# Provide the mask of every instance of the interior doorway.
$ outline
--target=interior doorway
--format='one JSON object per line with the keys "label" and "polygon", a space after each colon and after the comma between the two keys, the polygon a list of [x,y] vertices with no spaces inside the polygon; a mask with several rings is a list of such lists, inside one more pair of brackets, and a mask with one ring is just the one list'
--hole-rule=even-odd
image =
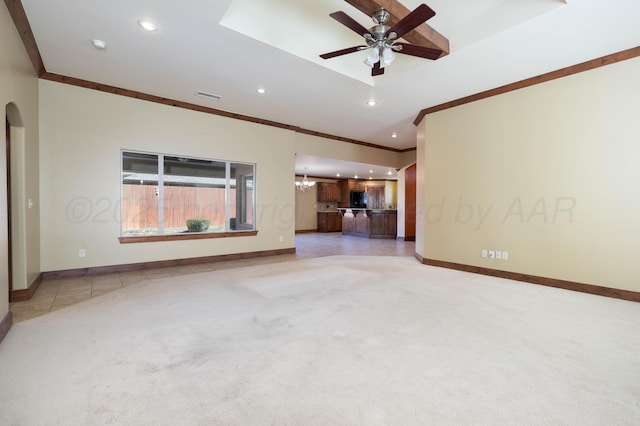
{"label": "interior doorway", "polygon": [[[5,135],[6,197],[7,215],[6,224],[7,235],[6,239],[7,261],[6,276],[3,268],[2,281],[6,280],[10,301],[16,296],[18,291],[28,289],[27,280],[27,239],[26,210],[31,207],[31,203],[27,208],[26,195],[26,180],[25,165],[26,151],[24,122],[17,106],[13,103],[8,103],[5,107]],[[33,262],[40,262],[36,257]]]}
{"label": "interior doorway", "polygon": [[12,236],[11,217],[12,215],[11,200],[11,137],[10,124],[7,116],[5,115],[6,164],[6,192],[7,214],[7,237],[8,245],[7,249],[8,257],[7,261],[8,261],[7,269],[8,273],[8,284],[9,300],[11,300],[11,293],[13,288],[12,269],[13,264],[12,257],[13,248],[12,243]]}
{"label": "interior doorway", "polygon": [[416,164],[414,164],[405,170],[405,241],[415,241],[416,235]]}

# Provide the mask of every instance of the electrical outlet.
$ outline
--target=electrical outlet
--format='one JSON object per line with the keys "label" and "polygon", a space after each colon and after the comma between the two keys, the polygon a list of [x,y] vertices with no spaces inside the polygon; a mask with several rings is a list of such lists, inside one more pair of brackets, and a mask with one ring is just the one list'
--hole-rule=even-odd
{"label": "electrical outlet", "polygon": [[495,259],[495,251],[491,250],[487,253],[489,254],[489,259]]}
{"label": "electrical outlet", "polygon": [[279,242],[283,242],[283,236],[279,236]]}
{"label": "electrical outlet", "polygon": [[507,251],[503,251],[505,252],[502,252],[502,260],[506,260],[505,261],[509,259],[509,253]]}
{"label": "electrical outlet", "polygon": [[484,258],[488,257],[487,256],[487,251],[486,249],[482,249],[481,253],[481,257]]}
{"label": "electrical outlet", "polygon": [[79,249],[78,256],[80,257],[84,257],[86,256],[86,252],[85,249]]}

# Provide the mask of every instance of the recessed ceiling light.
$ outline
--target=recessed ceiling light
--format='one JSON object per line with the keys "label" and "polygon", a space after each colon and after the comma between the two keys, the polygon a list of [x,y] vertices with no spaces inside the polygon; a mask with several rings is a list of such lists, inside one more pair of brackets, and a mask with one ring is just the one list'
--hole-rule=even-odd
{"label": "recessed ceiling light", "polygon": [[392,171],[390,169],[387,173],[388,175],[392,175]]}
{"label": "recessed ceiling light", "polygon": [[337,172],[336,177],[340,177],[340,173],[338,173]]}
{"label": "recessed ceiling light", "polygon": [[376,101],[372,99],[368,101],[367,104],[369,106],[374,106],[376,105]]}
{"label": "recessed ceiling light", "polygon": [[397,133],[393,132],[395,133],[392,133],[391,137],[393,138],[397,138]]}
{"label": "recessed ceiling light", "polygon": [[262,94],[266,93],[266,89],[262,88],[258,88],[257,90],[256,88],[256,92],[260,94]]}
{"label": "recessed ceiling light", "polygon": [[372,180],[372,177],[370,175],[369,180]]}
{"label": "recessed ceiling light", "polygon": [[354,174],[354,178],[357,179],[358,177],[357,173],[355,176]]}
{"label": "recessed ceiling light", "polygon": [[93,46],[97,49],[101,50],[105,50],[107,46],[107,43],[102,40],[97,39],[93,39],[92,42]]}
{"label": "recessed ceiling light", "polygon": [[369,170],[369,173],[373,173],[373,170]]}
{"label": "recessed ceiling light", "polygon": [[147,31],[151,32],[156,31],[158,30],[158,26],[154,23],[151,21],[144,19],[139,19],[137,22],[140,27]]}

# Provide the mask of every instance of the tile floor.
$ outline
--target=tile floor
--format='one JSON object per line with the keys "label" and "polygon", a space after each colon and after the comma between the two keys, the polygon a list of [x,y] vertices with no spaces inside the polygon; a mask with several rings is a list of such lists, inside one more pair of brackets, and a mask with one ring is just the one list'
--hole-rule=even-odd
{"label": "tile floor", "polygon": [[129,285],[153,279],[262,264],[290,261],[333,255],[352,255],[415,256],[415,243],[395,240],[368,239],[348,236],[343,236],[339,233],[306,233],[295,235],[296,254],[229,261],[222,261],[203,264],[154,269],[124,273],[107,274],[98,276],[51,280],[44,281],[30,300],[21,302],[10,303],[14,323],[45,314]]}

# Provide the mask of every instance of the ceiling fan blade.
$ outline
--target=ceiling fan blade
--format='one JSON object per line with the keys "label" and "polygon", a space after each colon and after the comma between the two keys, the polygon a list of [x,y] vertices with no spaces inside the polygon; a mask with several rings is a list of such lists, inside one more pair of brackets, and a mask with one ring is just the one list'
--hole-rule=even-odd
{"label": "ceiling fan blade", "polygon": [[438,49],[431,48],[405,43],[395,43],[394,46],[402,46],[401,50],[395,51],[398,53],[434,60],[439,58],[443,52]]}
{"label": "ceiling fan blade", "polygon": [[379,61],[375,63],[371,73],[372,76],[376,76],[379,75],[384,74],[384,68],[382,68],[380,67],[380,63]]}
{"label": "ceiling fan blade", "polygon": [[430,7],[425,4],[422,4],[415,9],[394,25],[385,33],[387,35],[392,32],[396,33],[398,38],[400,38],[407,33],[411,31],[437,14]]}
{"label": "ceiling fan blade", "polygon": [[347,48],[335,51],[334,51],[319,55],[322,59],[327,59],[347,54],[356,52],[367,48],[367,46],[355,46],[353,47]]}
{"label": "ceiling fan blade", "polygon": [[339,11],[331,14],[329,16],[341,23],[347,27],[361,36],[364,36],[364,34],[369,33],[369,30],[360,24],[344,12]]}

